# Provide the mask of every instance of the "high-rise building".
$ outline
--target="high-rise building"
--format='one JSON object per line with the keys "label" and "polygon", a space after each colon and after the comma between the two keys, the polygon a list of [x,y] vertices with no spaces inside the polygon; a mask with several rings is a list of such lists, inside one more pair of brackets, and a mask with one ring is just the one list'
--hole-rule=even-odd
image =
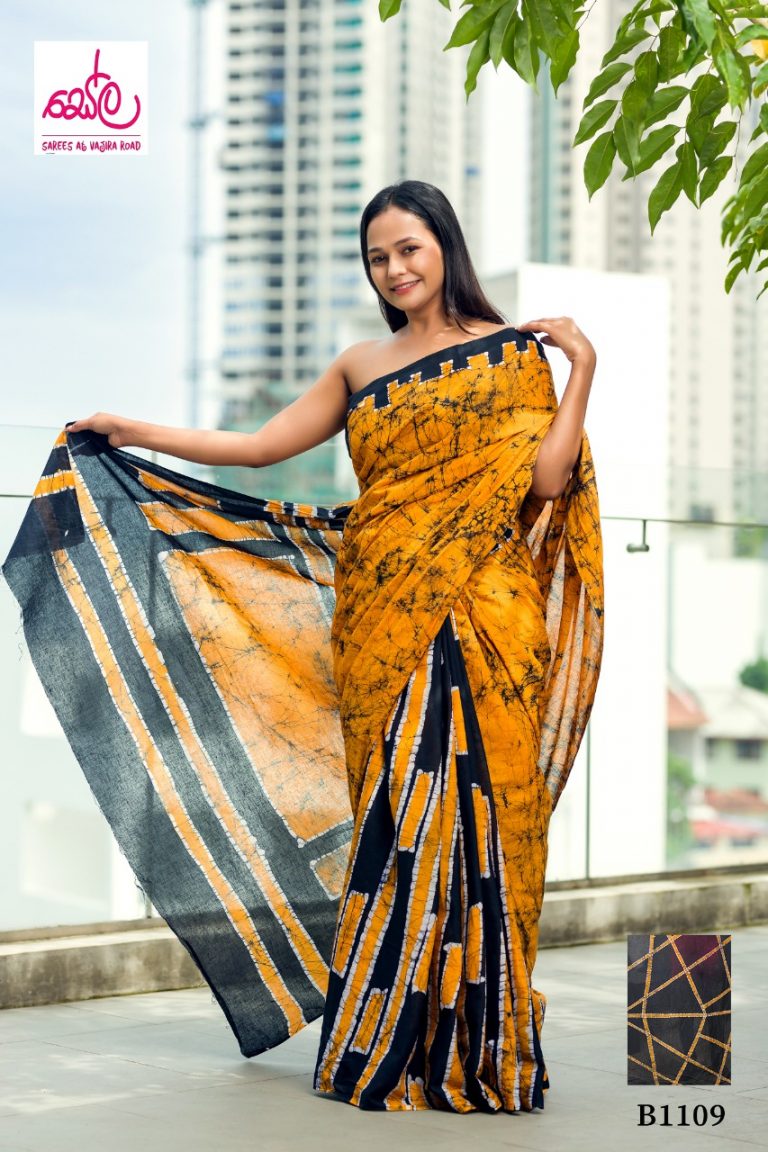
{"label": "high-rise building", "polygon": [[[382,24],[377,4],[358,0],[230,0],[225,6],[225,128],[220,159],[226,227],[221,249],[224,322],[221,358],[221,427],[253,430],[306,389],[338,353],[338,320],[371,297],[360,254],[359,223],[363,206],[380,188],[403,179],[421,179],[440,186],[456,209],[471,246],[479,246],[480,93],[466,103],[463,86],[467,49],[443,51],[456,17],[436,3],[409,3],[396,18]],[[259,473],[230,470],[223,479],[234,487],[289,499],[334,499],[334,442]]]}
{"label": "high-rise building", "polygon": [[[665,275],[670,281],[671,384],[669,437],[670,513],[673,517],[727,521],[768,515],[764,477],[768,472],[768,293],[757,300],[761,276],[740,277],[727,295],[723,286],[729,255],[720,245],[720,212],[737,183],[733,171],[699,210],[682,194],[672,209],[663,215],[651,237],[647,200],[663,169],[674,160],[674,152],[634,179],[622,179],[619,164],[589,202],[582,170],[589,143],[572,150],[585,96],[631,0],[613,0],[593,7],[582,31],[582,44],[577,63],[555,98],[545,75],[540,81],[540,95],[532,97],[531,218],[530,259],[617,271],[651,272]],[[654,371],[655,333],[641,315],[627,317],[628,356],[645,358],[649,375]],[[740,172],[752,125],[744,118],[735,168]],[[645,403],[643,393],[626,396],[627,408]],[[679,82],[691,85],[693,72]],[[620,95],[620,85],[605,96]]]}

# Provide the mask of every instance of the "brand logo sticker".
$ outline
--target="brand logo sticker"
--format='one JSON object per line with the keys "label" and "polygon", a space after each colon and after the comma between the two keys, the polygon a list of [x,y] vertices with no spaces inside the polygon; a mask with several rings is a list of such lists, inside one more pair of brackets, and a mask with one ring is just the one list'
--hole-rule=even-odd
{"label": "brand logo sticker", "polygon": [[104,155],[110,153],[148,155],[148,45],[146,41],[36,41],[34,47],[34,155]]}

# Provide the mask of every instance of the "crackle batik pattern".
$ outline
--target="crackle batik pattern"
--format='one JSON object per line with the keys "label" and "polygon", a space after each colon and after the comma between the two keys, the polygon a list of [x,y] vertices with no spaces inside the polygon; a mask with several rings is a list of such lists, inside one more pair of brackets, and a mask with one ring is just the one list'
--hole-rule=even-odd
{"label": "crackle batik pattern", "polygon": [[75,753],[143,888],[200,965],[248,1056],[266,1050],[323,1014],[314,1086],[364,1108],[514,1111],[542,1107],[549,1083],[539,1040],[547,1001],[531,984],[544,886],[549,821],[573,764],[596,691],[603,637],[602,556],[597,493],[588,437],[563,495],[549,502],[529,495],[537,449],[558,409],[549,365],[538,340],[510,327],[415,362],[350,397],[346,436],[361,490],[355,502],[326,509],[251,498],[149,463],[90,433],[60,434],[3,571],[20,604],[30,653]]}
{"label": "crackle batik pattern", "polygon": [[650,935],[628,935],[627,993],[628,997],[628,1083],[651,1085],[731,1085],[731,936],[714,934]]}
{"label": "crackle batik pattern", "polygon": [[361,491],[346,520],[336,571],[337,604],[333,622],[334,662],[355,827],[332,965],[314,1086],[366,1108],[513,1111],[542,1107],[549,1083],[539,1040],[546,1000],[531,984],[543,895],[549,819],[567,779],[592,705],[602,652],[602,556],[597,495],[588,437],[564,494],[555,501],[535,500],[528,494],[538,447],[558,409],[550,368],[539,341],[510,328],[416,361],[391,377],[381,377],[350,398],[346,437]]}

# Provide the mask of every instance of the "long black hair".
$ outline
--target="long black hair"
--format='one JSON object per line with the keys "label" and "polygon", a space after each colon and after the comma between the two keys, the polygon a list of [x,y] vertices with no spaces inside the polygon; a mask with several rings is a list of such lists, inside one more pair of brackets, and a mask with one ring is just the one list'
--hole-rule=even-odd
{"label": "long black hair", "polygon": [[505,323],[507,318],[500,314],[485,296],[472,263],[463,233],[454,209],[443,192],[435,186],[418,180],[406,180],[386,187],[377,193],[364,208],[360,223],[361,254],[366,275],[377,296],[380,309],[391,331],[396,331],[407,324],[407,314],[382,298],[372,278],[367,251],[367,231],[372,220],[391,205],[412,213],[420,218],[437,239],[442,250],[444,267],[443,302],[446,315],[466,332],[462,321],[480,319],[492,322]]}

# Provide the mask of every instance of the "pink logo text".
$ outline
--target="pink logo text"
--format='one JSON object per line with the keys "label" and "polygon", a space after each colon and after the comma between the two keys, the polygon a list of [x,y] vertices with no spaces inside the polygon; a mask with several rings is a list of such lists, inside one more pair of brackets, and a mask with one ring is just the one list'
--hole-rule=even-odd
{"label": "pink logo text", "polygon": [[[98,120],[108,128],[122,130],[130,127],[138,120],[141,110],[140,98],[134,94],[136,109],[134,117],[125,123],[116,123],[107,117],[114,117],[119,113],[122,100],[119,84],[111,80],[110,73],[98,71],[100,50],[96,49],[93,72],[86,78],[85,89],[77,88],[68,91],[64,89],[55,91],[50,97],[43,113],[43,117],[49,116],[53,119],[72,120],[77,117],[83,120]],[[95,96],[90,89],[98,90],[100,79],[110,80]]]}

